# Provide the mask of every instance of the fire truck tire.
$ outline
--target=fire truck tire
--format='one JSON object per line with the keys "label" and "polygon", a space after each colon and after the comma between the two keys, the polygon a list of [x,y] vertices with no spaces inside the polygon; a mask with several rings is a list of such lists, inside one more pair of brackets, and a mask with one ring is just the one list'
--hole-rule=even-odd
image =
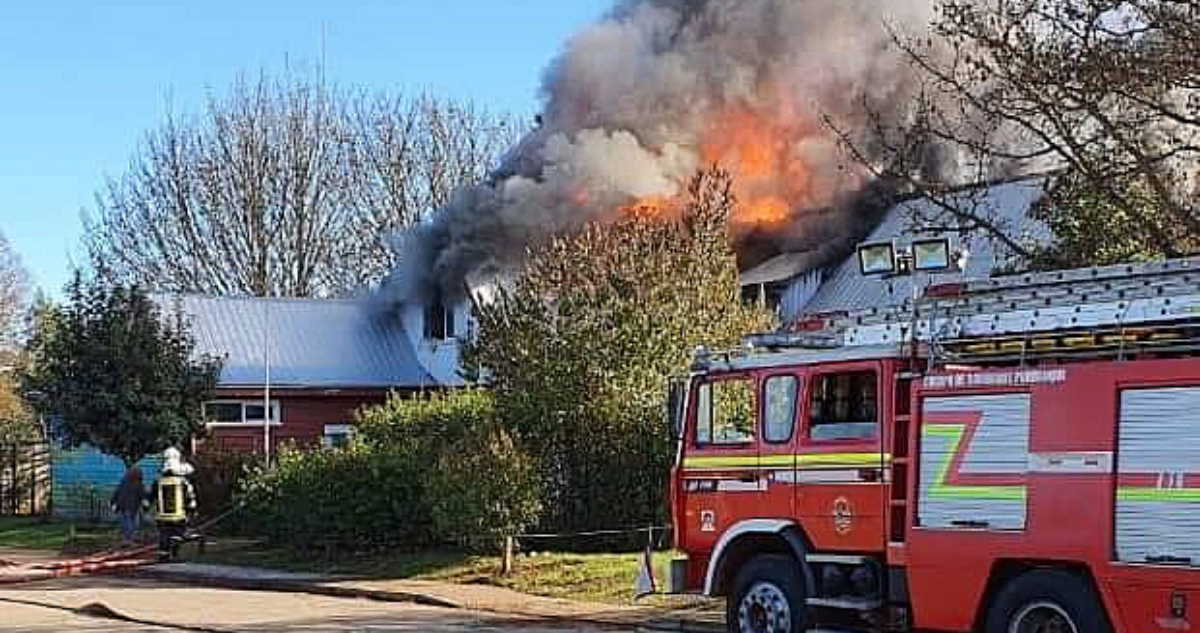
{"label": "fire truck tire", "polygon": [[802,633],[805,629],[806,596],[801,569],[793,557],[780,554],[765,554],[753,558],[737,572],[727,601],[726,614],[727,630],[731,633]]}
{"label": "fire truck tire", "polygon": [[1067,633],[1111,633],[1111,629],[1096,593],[1087,581],[1079,575],[1063,571],[1049,570],[1037,570],[1022,574],[1009,582],[996,597],[989,610],[985,629],[986,633],[1030,633],[1044,631]]}

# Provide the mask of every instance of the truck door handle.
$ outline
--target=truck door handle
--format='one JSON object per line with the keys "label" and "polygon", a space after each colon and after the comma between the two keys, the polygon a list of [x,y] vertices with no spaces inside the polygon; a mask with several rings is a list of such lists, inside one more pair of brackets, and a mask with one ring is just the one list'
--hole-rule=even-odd
{"label": "truck door handle", "polygon": [[986,529],[990,527],[990,523],[986,521],[976,520],[955,520],[950,523],[955,527],[979,529]]}

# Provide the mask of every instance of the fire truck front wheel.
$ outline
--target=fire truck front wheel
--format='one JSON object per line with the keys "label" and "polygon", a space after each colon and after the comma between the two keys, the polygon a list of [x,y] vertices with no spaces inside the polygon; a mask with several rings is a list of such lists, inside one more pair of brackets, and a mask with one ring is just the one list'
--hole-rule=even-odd
{"label": "fire truck front wheel", "polygon": [[1008,583],[997,596],[988,613],[985,633],[1112,633],[1103,608],[1089,583],[1077,574],[1053,570],[1038,570],[1022,574]]}
{"label": "fire truck front wheel", "polygon": [[771,554],[757,556],[744,565],[736,574],[727,603],[727,630],[731,633],[802,633],[805,629],[805,608],[806,602],[803,579],[795,559],[787,555]]}

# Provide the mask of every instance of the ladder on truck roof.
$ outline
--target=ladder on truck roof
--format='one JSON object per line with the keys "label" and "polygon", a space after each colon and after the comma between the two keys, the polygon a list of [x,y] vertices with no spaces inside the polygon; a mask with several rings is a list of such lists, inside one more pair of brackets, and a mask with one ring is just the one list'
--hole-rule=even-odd
{"label": "ladder on truck roof", "polygon": [[829,324],[847,346],[917,343],[925,346],[930,355],[940,360],[1023,360],[1031,357],[1105,355],[1160,351],[1200,350],[1200,257],[1155,262],[1024,274],[930,286],[920,297],[890,306],[873,308],[833,318]]}

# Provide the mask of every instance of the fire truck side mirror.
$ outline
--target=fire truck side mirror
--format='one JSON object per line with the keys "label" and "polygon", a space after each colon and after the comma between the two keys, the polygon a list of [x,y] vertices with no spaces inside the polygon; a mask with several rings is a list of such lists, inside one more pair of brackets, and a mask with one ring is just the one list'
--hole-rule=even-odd
{"label": "fire truck side mirror", "polygon": [[686,396],[686,380],[679,378],[672,378],[669,384],[666,404],[670,435],[673,442],[681,439],[683,435],[684,415],[684,408]]}

